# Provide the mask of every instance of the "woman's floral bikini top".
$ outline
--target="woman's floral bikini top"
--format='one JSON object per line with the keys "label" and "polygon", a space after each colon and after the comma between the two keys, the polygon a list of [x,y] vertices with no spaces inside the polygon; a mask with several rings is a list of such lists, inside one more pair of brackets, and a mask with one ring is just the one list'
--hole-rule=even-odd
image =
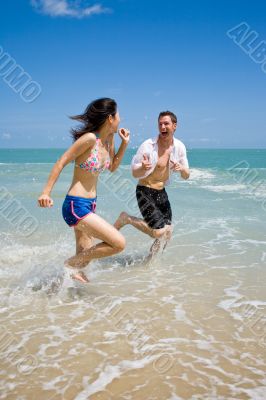
{"label": "woman's floral bikini top", "polygon": [[108,157],[103,166],[100,165],[99,154],[99,143],[100,139],[96,133],[96,143],[94,148],[89,156],[83,163],[79,164],[79,167],[87,171],[92,172],[102,172],[110,166],[110,156],[108,151]]}

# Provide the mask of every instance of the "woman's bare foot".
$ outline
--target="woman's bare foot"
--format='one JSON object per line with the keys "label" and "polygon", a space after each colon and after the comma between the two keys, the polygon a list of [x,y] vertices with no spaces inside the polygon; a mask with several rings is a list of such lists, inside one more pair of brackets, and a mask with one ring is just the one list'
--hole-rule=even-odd
{"label": "woman's bare foot", "polygon": [[71,270],[70,275],[70,277],[74,280],[76,280],[83,283],[88,283],[89,281],[88,277],[86,276],[84,272],[79,269],[84,267],[84,258],[79,256],[82,254],[81,253],[68,259],[64,262],[64,264],[67,269],[67,270]]}
{"label": "woman's bare foot", "polygon": [[118,218],[114,224],[114,227],[118,230],[119,230],[125,225],[128,223],[130,216],[125,212],[121,212]]}
{"label": "woman's bare foot", "polygon": [[80,271],[76,272],[75,274],[75,272],[71,274],[71,278],[74,280],[76,280],[82,283],[88,283],[90,282],[88,278],[85,274],[84,272]]}
{"label": "woman's bare foot", "polygon": [[88,283],[90,282],[88,278],[84,272],[80,270],[70,267],[68,263],[68,260],[66,260],[65,263],[64,262],[66,268],[67,274],[71,279],[76,280],[83,283]]}
{"label": "woman's bare foot", "polygon": [[85,252],[80,252],[80,253],[76,255],[71,257],[64,262],[65,267],[70,268],[75,268],[73,269],[79,268],[83,268],[89,264],[90,260],[87,253],[84,251]]}

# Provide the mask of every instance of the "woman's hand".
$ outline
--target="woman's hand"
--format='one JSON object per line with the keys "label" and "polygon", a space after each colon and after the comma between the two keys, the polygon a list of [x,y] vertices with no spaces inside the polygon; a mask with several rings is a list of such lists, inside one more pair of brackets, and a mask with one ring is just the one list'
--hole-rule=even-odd
{"label": "woman's hand", "polygon": [[53,202],[52,198],[48,195],[46,194],[42,194],[38,199],[39,206],[42,207],[49,207],[49,208],[53,206]]}
{"label": "woman's hand", "polygon": [[120,137],[125,144],[128,144],[129,143],[130,135],[130,131],[124,128],[120,128],[118,132]]}

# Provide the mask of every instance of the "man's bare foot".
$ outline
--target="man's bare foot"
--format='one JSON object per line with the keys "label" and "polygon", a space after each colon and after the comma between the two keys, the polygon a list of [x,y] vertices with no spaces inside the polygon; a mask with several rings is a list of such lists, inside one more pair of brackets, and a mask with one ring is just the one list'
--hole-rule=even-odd
{"label": "man's bare foot", "polygon": [[169,242],[169,240],[166,240],[163,246],[162,252],[164,252]]}
{"label": "man's bare foot", "polygon": [[153,259],[153,255],[150,253],[148,256],[147,255],[143,261],[143,265],[146,266],[150,266]]}
{"label": "man's bare foot", "polygon": [[129,220],[129,215],[125,212],[121,212],[118,218],[114,224],[114,227],[118,230],[120,230],[123,226],[127,224]]}
{"label": "man's bare foot", "polygon": [[77,271],[79,272],[73,273],[71,274],[71,278],[74,280],[76,280],[82,283],[88,283],[90,282],[88,278],[85,274],[85,273],[81,271]]}

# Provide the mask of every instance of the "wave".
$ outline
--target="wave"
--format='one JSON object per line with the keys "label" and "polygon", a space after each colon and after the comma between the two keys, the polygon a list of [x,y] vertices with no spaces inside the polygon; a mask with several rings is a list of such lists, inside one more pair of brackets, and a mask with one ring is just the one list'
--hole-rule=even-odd
{"label": "wave", "polygon": [[235,184],[231,185],[206,185],[200,187],[214,192],[233,192],[246,189],[246,185],[242,184]]}
{"label": "wave", "polygon": [[215,174],[209,170],[203,169],[199,169],[194,168],[190,169],[191,174],[190,176],[190,180],[200,180],[211,179],[215,178]]}
{"label": "wave", "polygon": [[233,192],[237,192],[242,195],[253,198],[259,201],[260,197],[262,199],[266,197],[266,186],[258,187],[257,188],[251,185],[239,184],[226,184],[224,185],[202,185],[201,188],[204,189],[214,192],[219,193]]}
{"label": "wave", "polygon": [[56,162],[19,162],[21,163],[17,162],[17,163],[12,162],[8,162],[6,163],[0,163],[0,165],[28,165],[52,165]]}

